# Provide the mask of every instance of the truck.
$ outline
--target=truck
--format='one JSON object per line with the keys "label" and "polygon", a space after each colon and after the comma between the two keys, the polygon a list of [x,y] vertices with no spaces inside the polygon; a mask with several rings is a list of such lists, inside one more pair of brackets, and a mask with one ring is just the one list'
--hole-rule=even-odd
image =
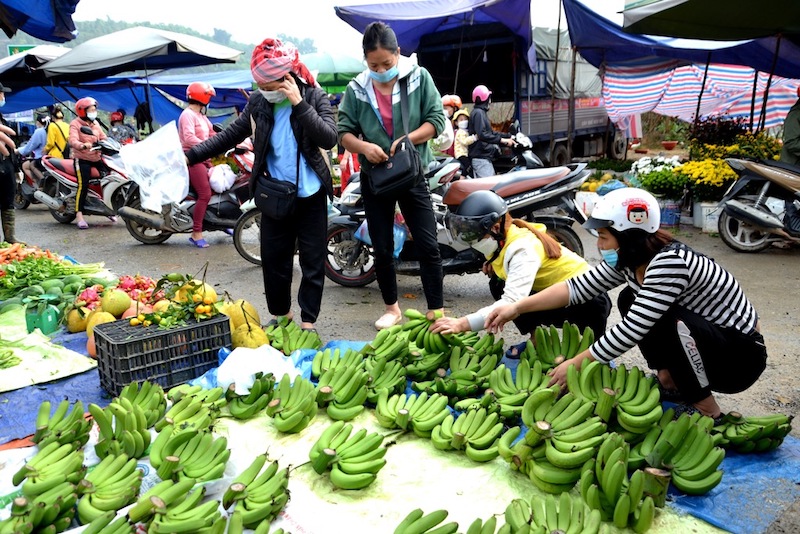
{"label": "truck", "polygon": [[[598,70],[572,51],[567,30],[532,28],[536,59],[525,50],[523,41],[502,23],[491,23],[435,32],[423,35],[416,50],[418,63],[429,71],[442,94],[458,94],[466,104],[470,102],[473,88],[481,83],[493,91],[489,117],[495,130],[506,131],[512,122],[518,121],[522,132],[531,137],[536,154],[551,166],[563,165],[573,158],[586,158],[594,156],[622,159],[626,156],[627,138],[609,119],[601,98],[602,82]],[[510,158],[502,158],[496,165],[499,170],[510,165]],[[510,152],[505,148],[504,155],[509,156]]]}

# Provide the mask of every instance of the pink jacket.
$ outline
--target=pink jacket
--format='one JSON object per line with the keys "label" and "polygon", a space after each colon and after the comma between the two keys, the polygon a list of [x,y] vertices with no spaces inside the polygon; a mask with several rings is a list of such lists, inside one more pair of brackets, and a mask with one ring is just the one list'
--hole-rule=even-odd
{"label": "pink jacket", "polygon": [[[83,148],[84,144],[92,144],[107,137],[97,121],[88,122],[80,118],[76,118],[70,122],[69,133],[69,142],[71,149],[71,157],[77,159],[89,161],[100,161],[101,155],[100,150],[88,150]],[[90,126],[94,134],[92,135],[86,134],[80,131],[81,126]]]}
{"label": "pink jacket", "polygon": [[184,151],[188,150],[194,146],[206,140],[215,134],[212,123],[206,116],[187,107],[180,115],[178,123],[178,129],[182,147]]}

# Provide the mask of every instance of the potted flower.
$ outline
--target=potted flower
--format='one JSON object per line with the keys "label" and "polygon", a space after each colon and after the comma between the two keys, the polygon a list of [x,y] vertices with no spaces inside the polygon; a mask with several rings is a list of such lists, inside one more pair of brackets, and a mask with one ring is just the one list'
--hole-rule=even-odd
{"label": "potted flower", "polygon": [[687,181],[693,202],[693,224],[707,232],[716,232],[717,205],[729,187],[736,180],[737,175],[723,159],[704,159],[696,161],[691,161],[681,166],[678,171]]}

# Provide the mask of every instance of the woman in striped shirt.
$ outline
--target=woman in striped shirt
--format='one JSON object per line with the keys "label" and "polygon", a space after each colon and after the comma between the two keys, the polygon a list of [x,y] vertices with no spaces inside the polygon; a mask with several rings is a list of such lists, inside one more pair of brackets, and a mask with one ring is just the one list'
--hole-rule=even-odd
{"label": "woman in striped shirt", "polygon": [[565,385],[568,366],[574,363],[579,369],[585,360],[606,363],[638,345],[649,366],[656,371],[661,387],[705,415],[717,418],[722,413],[711,392],[738,393],[750,387],[765,369],[767,354],[763,338],[759,332],[758,315],[733,276],[709,258],[676,241],[669,233],[659,230],[660,211],[654,196],[640,189],[626,188],[613,191],[601,198],[585,227],[598,230],[598,245],[604,261],[590,271],[512,304],[494,309],[485,320],[487,329],[496,333],[507,322],[526,312],[551,309],[583,302],[600,293],[627,283],[617,301],[624,319],[601,336],[586,350],[551,370],[551,384]]}

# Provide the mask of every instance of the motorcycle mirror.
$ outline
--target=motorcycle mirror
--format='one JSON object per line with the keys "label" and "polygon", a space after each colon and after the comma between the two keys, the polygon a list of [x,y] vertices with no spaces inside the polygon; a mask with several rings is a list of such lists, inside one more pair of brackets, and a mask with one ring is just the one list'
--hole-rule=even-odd
{"label": "motorcycle mirror", "polygon": [[224,128],[219,124],[213,124],[212,127],[213,131],[217,133],[221,132]]}
{"label": "motorcycle mirror", "polygon": [[94,135],[94,133],[92,129],[90,127],[86,126],[81,126],[80,128],[80,132],[89,135]]}
{"label": "motorcycle mirror", "polygon": [[510,124],[509,129],[509,133],[512,135],[516,135],[519,131],[520,125],[518,120],[515,120]]}

